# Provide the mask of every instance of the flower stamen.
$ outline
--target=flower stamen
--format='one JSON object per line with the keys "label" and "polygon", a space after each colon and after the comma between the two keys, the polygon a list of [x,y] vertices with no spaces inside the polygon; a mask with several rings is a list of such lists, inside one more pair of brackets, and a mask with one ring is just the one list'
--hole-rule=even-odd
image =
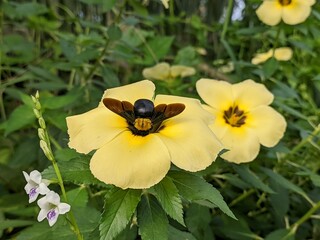
{"label": "flower stamen", "polygon": [[225,111],[224,110],[224,115],[223,117],[226,123],[232,126],[233,127],[240,127],[244,124],[247,117],[244,113],[244,111],[240,110],[238,106],[234,106],[236,107],[229,107],[229,109]]}
{"label": "flower stamen", "polygon": [[279,0],[279,2],[282,6],[286,6],[291,4],[292,0]]}

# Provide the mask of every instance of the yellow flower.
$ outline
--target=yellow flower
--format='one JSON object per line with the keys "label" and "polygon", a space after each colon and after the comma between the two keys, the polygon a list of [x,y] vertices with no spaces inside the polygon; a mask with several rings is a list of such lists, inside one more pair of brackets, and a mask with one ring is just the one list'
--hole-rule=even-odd
{"label": "yellow flower", "polygon": [[171,66],[167,63],[163,62],[149,68],[145,68],[143,71],[143,76],[148,79],[163,80],[170,80],[174,79],[178,77],[184,78],[185,77],[190,76],[195,74],[195,70],[194,68],[181,65],[175,65]]}
{"label": "yellow flower", "polygon": [[275,59],[279,61],[288,61],[292,58],[293,52],[291,48],[287,47],[282,47],[280,48],[276,48],[274,51],[274,55],[273,53],[273,49],[270,49],[268,52],[256,54],[254,58],[251,60],[252,64],[254,64],[256,65],[264,62],[271,58],[273,55]]}
{"label": "yellow flower", "polygon": [[79,152],[86,154],[93,150],[97,150],[90,161],[90,169],[95,177],[108,184],[113,184],[121,188],[135,188],[139,189],[151,187],[164,178],[170,167],[171,162],[181,169],[194,172],[204,169],[212,163],[217,156],[218,152],[222,150],[222,146],[208,126],[213,120],[213,116],[203,109],[199,100],[181,97],[162,95],[158,95],[151,101],[154,95],[155,87],[151,81],[145,80],[133,84],[106,90],[98,107],[83,114],[67,117],[68,133],[70,138],[68,146],[75,149]]}
{"label": "yellow flower", "polygon": [[256,11],[256,13],[259,19],[266,24],[272,26],[277,25],[282,19],[286,24],[293,25],[298,24],[304,22],[311,12],[311,7],[315,2],[315,0],[264,0],[263,2]]}
{"label": "yellow flower", "polygon": [[208,106],[204,106],[216,119],[210,126],[211,129],[222,143],[225,148],[229,150],[220,156],[224,159],[236,163],[249,162],[255,159],[259,152],[260,148],[260,144],[267,147],[271,147],[277,144],[282,137],[286,128],[286,122],[282,115],[269,106],[273,100],[273,95],[266,88],[263,84],[256,83],[250,79],[233,85],[224,81],[208,79],[201,79],[196,84],[197,90],[200,96]]}

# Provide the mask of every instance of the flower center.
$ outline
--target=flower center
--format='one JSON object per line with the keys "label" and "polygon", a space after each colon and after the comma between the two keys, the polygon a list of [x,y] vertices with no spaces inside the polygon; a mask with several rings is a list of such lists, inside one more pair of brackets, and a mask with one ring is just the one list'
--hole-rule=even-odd
{"label": "flower center", "polygon": [[234,106],[236,107],[229,107],[229,109],[225,111],[224,112],[223,119],[224,117],[225,122],[233,127],[239,127],[246,123],[245,122],[245,121],[247,117],[244,113],[245,112],[241,110],[237,107],[239,106]]}
{"label": "flower center", "polygon": [[286,6],[290,4],[291,4],[292,0],[279,0],[279,2],[282,6]]}
{"label": "flower center", "polygon": [[134,135],[145,136],[151,133],[158,132],[165,126],[161,124],[167,119],[175,116],[179,114],[184,111],[185,105],[180,103],[166,104],[160,104],[155,107],[152,101],[147,99],[139,99],[135,101],[134,105],[126,101],[121,101],[111,98],[104,98],[103,101],[104,104],[108,109],[126,119],[129,128]]}
{"label": "flower center", "polygon": [[47,214],[47,219],[49,220],[53,219],[56,215],[56,213],[55,209],[51,209]]}

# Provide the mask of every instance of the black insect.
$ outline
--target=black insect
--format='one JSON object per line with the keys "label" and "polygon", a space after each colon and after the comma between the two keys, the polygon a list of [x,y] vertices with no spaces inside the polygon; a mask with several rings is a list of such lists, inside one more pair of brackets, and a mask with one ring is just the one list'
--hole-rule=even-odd
{"label": "black insect", "polygon": [[159,131],[163,126],[161,125],[163,121],[167,119],[175,116],[179,114],[184,111],[185,105],[180,103],[166,104],[160,104],[155,107],[151,100],[145,99],[138,99],[133,106],[130,102],[124,101],[120,101],[116,99],[110,98],[104,98],[103,101],[104,104],[108,109],[126,119],[128,124],[128,128],[136,135],[145,136],[151,133]]}

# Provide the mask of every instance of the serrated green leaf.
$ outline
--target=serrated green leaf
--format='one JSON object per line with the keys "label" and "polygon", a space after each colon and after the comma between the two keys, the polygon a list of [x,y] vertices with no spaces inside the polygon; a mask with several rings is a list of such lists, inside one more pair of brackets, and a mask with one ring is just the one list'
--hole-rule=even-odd
{"label": "serrated green leaf", "polygon": [[143,197],[138,207],[138,216],[139,232],[141,236],[142,240],[164,240],[168,239],[168,227],[169,225],[167,217],[165,213],[153,195],[148,195]]}
{"label": "serrated green leaf", "polygon": [[170,225],[169,226],[169,240],[197,240],[191,233],[187,232],[181,231],[175,228]]}
{"label": "serrated green leaf", "polygon": [[185,227],[185,224],[183,218],[183,209],[182,202],[179,195],[178,190],[170,178],[166,177],[160,182],[154,186],[154,188],[156,195],[155,195],[162,207],[166,212],[169,216],[176,220]]}
{"label": "serrated green leaf", "polygon": [[274,193],[274,192],[268,185],[264,184],[260,178],[253,172],[249,169],[248,165],[236,165],[238,166],[234,166],[234,168],[239,175],[240,175],[242,179],[252,186],[265,192],[270,193]]}
{"label": "serrated green leaf", "polygon": [[5,134],[6,136],[11,133],[24,127],[34,122],[36,118],[33,112],[33,109],[30,107],[26,105],[22,105],[18,107],[11,113],[11,114],[6,122],[5,127]]}
{"label": "serrated green leaf", "polygon": [[210,208],[202,206],[195,203],[191,203],[186,209],[185,217],[185,221],[188,229],[197,239],[211,239],[213,238],[212,233],[212,229],[210,225],[210,223],[212,220],[212,216],[210,212]]}
{"label": "serrated green leaf", "polygon": [[104,211],[101,218],[99,227],[100,231],[100,240],[107,240],[114,239],[118,235],[125,229],[139,202],[141,194],[141,190],[131,189],[123,190],[119,188],[114,188],[108,195],[105,200]]}
{"label": "serrated green leaf", "polygon": [[83,187],[80,187],[67,192],[67,196],[69,201],[68,203],[73,207],[77,206],[78,207],[85,207],[88,201],[88,194],[87,190]]}
{"label": "serrated green leaf", "polygon": [[226,214],[232,218],[236,219],[235,215],[231,211],[218,190],[208,183],[203,179],[198,176],[189,173],[178,171],[170,171],[168,176],[171,177],[174,183],[178,189],[180,194],[185,198],[190,201],[198,200],[202,200],[204,199],[208,200],[214,204],[219,208]]}
{"label": "serrated green leaf", "polygon": [[266,236],[265,240],[294,240],[295,238],[293,233],[291,233],[289,229],[277,229]]}
{"label": "serrated green leaf", "polygon": [[[82,157],[80,158],[76,158],[69,161],[63,162],[58,162],[58,164],[63,180],[79,184],[94,184],[101,185],[105,186],[105,184],[96,179],[92,174],[89,167],[89,159],[86,157]],[[52,166],[50,166],[42,172],[43,179],[47,179],[57,181],[57,178],[54,170]]]}
{"label": "serrated green leaf", "polygon": [[291,182],[285,178],[281,175],[269,169],[262,167],[261,166],[262,171],[271,178],[283,187],[299,194],[305,198],[309,201],[310,200],[308,196],[303,190],[303,189],[296,185]]}

